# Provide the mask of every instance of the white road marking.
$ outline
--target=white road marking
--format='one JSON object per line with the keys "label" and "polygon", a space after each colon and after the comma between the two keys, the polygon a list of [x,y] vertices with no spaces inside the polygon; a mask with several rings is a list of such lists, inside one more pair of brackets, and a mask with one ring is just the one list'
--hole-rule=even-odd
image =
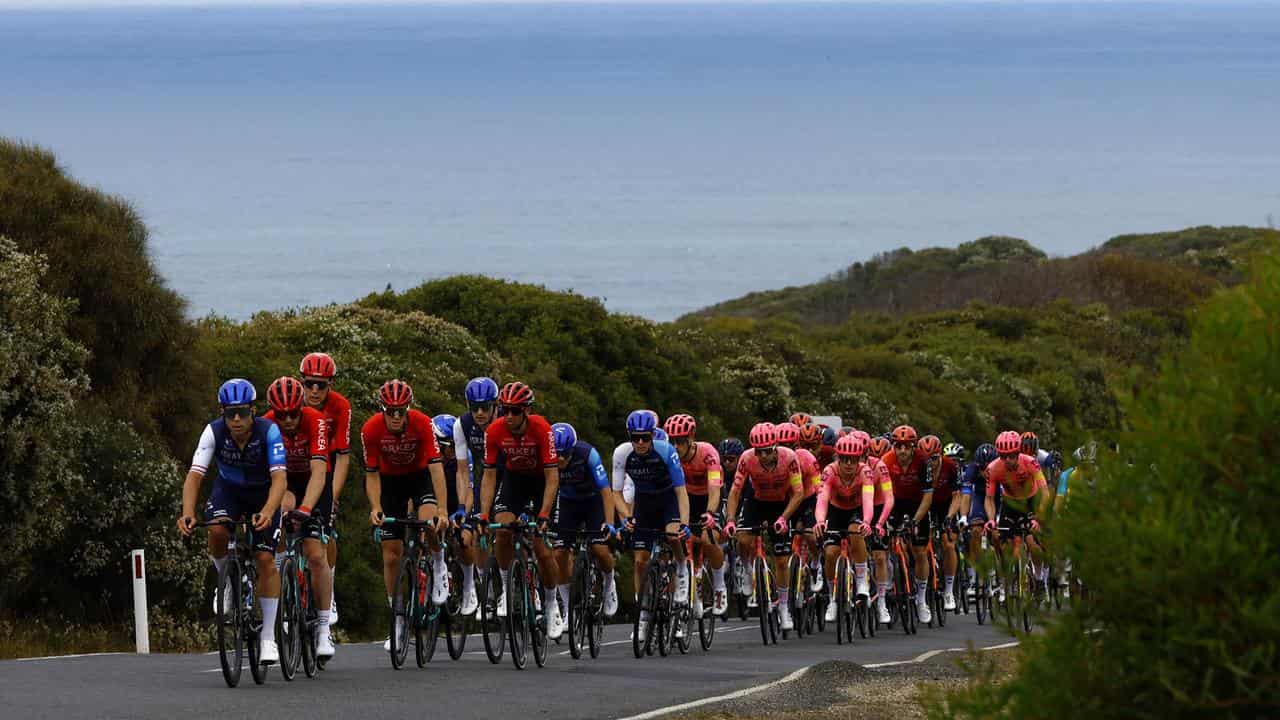
{"label": "white road marking", "polygon": [[780,685],[792,682],[802,677],[810,669],[806,667],[793,672],[782,678],[766,683],[722,695],[665,707],[620,719],[621,720],[646,720],[671,713],[699,707],[705,705],[739,698]]}
{"label": "white road marking", "polygon": [[124,652],[99,652],[97,653],[88,653],[61,655],[42,656],[38,657],[15,658],[16,661],[30,661],[51,660],[90,657],[118,655],[133,654]]}

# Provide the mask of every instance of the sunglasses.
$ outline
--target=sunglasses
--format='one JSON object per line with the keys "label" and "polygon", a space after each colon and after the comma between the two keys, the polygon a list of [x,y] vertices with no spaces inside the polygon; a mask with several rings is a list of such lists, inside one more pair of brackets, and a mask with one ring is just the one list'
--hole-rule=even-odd
{"label": "sunglasses", "polygon": [[472,412],[484,412],[488,413],[493,411],[494,407],[494,403],[490,402],[485,402],[483,403],[474,403],[469,405],[469,410]]}
{"label": "sunglasses", "polygon": [[777,447],[764,447],[760,448],[756,448],[756,455],[766,455],[775,453],[777,451]]}
{"label": "sunglasses", "polygon": [[223,409],[223,417],[228,420],[239,418],[246,419],[252,417],[253,411],[252,406],[241,406],[237,407],[229,407]]}
{"label": "sunglasses", "polygon": [[389,407],[384,406],[382,410],[383,413],[391,417],[402,417],[406,415],[408,410],[407,406]]}
{"label": "sunglasses", "polygon": [[284,411],[278,410],[274,411],[274,415],[277,420],[281,420],[290,421],[295,420],[301,416],[301,409],[296,409],[291,411]]}
{"label": "sunglasses", "polygon": [[628,437],[632,443],[651,443],[653,440],[653,434],[632,434]]}
{"label": "sunglasses", "polygon": [[304,387],[310,390],[321,390],[326,389],[330,386],[330,382],[325,380],[311,379],[305,379],[303,382]]}
{"label": "sunglasses", "polygon": [[838,462],[842,463],[853,464],[857,463],[861,458],[861,456],[848,456],[842,455],[838,457]]}
{"label": "sunglasses", "polygon": [[505,405],[500,408],[500,414],[504,416],[515,417],[519,417],[525,414],[526,410],[523,406],[515,405]]}
{"label": "sunglasses", "polygon": [[893,447],[897,449],[913,449],[915,445],[909,442],[900,442],[898,443],[893,443]]}
{"label": "sunglasses", "polygon": [[1011,453],[1006,453],[999,456],[1002,460],[1010,460],[1015,459],[1021,454],[1017,452],[1013,452]]}

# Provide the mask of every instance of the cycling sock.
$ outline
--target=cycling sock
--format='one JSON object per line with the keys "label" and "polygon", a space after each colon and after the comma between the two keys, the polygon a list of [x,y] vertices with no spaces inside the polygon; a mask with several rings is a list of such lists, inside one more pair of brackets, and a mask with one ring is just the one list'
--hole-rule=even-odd
{"label": "cycling sock", "polygon": [[945,592],[949,595],[953,592],[955,577],[954,575],[950,575],[945,577]]}
{"label": "cycling sock", "polygon": [[977,578],[976,573],[976,569],[972,566],[968,568],[968,579],[972,584],[976,584]]}
{"label": "cycling sock", "polygon": [[222,558],[218,558],[210,557],[213,563],[215,568],[220,575],[227,562],[227,556],[220,557]]}
{"label": "cycling sock", "polygon": [[463,587],[464,591],[468,592],[474,589],[474,565],[470,564],[462,564]]}
{"label": "cycling sock", "polygon": [[391,595],[387,595],[387,604],[389,608],[394,606],[393,605],[393,599]]}
{"label": "cycling sock", "polygon": [[610,588],[614,587],[615,583],[615,578],[614,571],[610,571],[604,574],[604,588]]}
{"label": "cycling sock", "polygon": [[557,591],[561,602],[565,608],[569,608],[570,596],[570,587],[568,583],[557,585]]}
{"label": "cycling sock", "polygon": [[720,592],[725,590],[725,568],[723,564],[720,568],[713,569],[712,573],[713,587],[715,591]]}
{"label": "cycling sock", "polygon": [[782,607],[786,607],[789,599],[789,589],[785,588],[778,588],[778,594],[779,602]]}
{"label": "cycling sock", "polygon": [[[503,568],[500,572],[500,576],[502,584],[502,588],[507,588],[510,572],[510,571]],[[505,592],[499,593],[500,597],[505,597]]]}
{"label": "cycling sock", "polygon": [[862,580],[866,578],[868,570],[868,566],[866,562],[854,563],[855,575],[856,580]]}
{"label": "cycling sock", "polygon": [[889,587],[889,583],[884,581],[878,581],[877,584],[878,592],[879,596],[883,599],[886,595]]}
{"label": "cycling sock", "polygon": [[436,574],[441,575],[447,573],[447,567],[445,566],[443,549],[432,551],[432,559]]}
{"label": "cycling sock", "polygon": [[278,606],[278,598],[260,598],[259,600],[262,611],[263,621],[261,632],[261,637],[262,641],[274,641],[274,634],[276,617]]}
{"label": "cycling sock", "polygon": [[285,553],[281,552],[276,552],[274,555],[274,560],[276,569],[278,572],[281,568],[285,557]]}
{"label": "cycling sock", "polygon": [[327,628],[331,623],[331,611],[323,610],[318,610],[318,620],[320,628],[323,629]]}
{"label": "cycling sock", "polygon": [[686,563],[680,562],[677,566],[677,578],[679,581],[684,582],[688,580],[688,567]]}
{"label": "cycling sock", "polygon": [[927,586],[927,578],[921,579],[917,577],[917,582],[918,586],[917,591],[917,602],[922,603],[926,602]]}
{"label": "cycling sock", "polygon": [[551,612],[558,614],[559,608],[559,604],[553,601],[558,593],[557,587],[552,586],[548,586],[544,588],[544,597],[548,600],[551,607],[549,608]]}

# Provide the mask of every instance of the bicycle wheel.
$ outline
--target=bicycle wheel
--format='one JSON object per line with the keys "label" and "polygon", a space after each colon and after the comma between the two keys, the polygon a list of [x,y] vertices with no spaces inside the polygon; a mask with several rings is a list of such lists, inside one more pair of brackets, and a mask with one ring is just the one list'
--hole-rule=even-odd
{"label": "bicycle wheel", "polygon": [[302,602],[302,615],[304,619],[304,632],[301,640],[302,664],[305,673],[308,678],[314,677],[319,669],[323,669],[323,662],[317,657],[315,632],[319,625],[318,612],[309,568],[303,570],[301,589],[299,597]]}
{"label": "bicycle wheel", "polygon": [[973,606],[978,624],[983,625],[987,616],[989,597],[989,588],[987,582],[983,581],[977,583],[975,589],[975,599]]}
{"label": "bicycle wheel", "polygon": [[931,589],[932,597],[933,621],[937,623],[937,627],[941,628],[946,626],[948,612],[945,608],[945,600],[944,593],[938,592],[936,588]]}
{"label": "bicycle wheel", "polygon": [[588,596],[586,564],[589,562],[582,551],[576,554],[570,582],[570,599],[567,609],[567,629],[570,654],[573,659],[580,659],[588,631],[588,612],[586,606]]}
{"label": "bicycle wheel", "polygon": [[656,587],[657,581],[655,563],[651,561],[643,577],[634,611],[632,642],[634,656],[638,659],[643,657],[648,653],[651,646],[655,613],[657,608],[656,599]]}
{"label": "bicycle wheel", "polygon": [[446,551],[450,590],[443,617],[439,620],[445,631],[447,647],[450,658],[455,661],[460,659],[464,652],[467,636],[467,618],[461,614],[464,577],[464,569],[458,558],[454,557],[451,544]]}
{"label": "bicycle wheel", "polygon": [[435,571],[430,561],[425,561],[424,566],[421,566],[418,578],[421,586],[417,594],[417,603],[413,614],[415,618],[416,658],[419,668],[425,667],[426,663],[431,661],[438,644],[442,608],[432,603],[435,581]]}
{"label": "bicycle wheel", "polygon": [[245,618],[246,643],[248,647],[251,674],[256,684],[260,685],[264,684],[267,678],[267,665],[263,664],[260,659],[263,618],[260,602],[257,596],[253,574],[254,570],[251,566],[247,570],[249,579],[244,588]]}
{"label": "bicycle wheel", "polygon": [[[790,580],[788,584],[788,594],[787,609],[793,620],[793,631],[798,639],[803,636],[803,588],[806,580],[803,576],[805,572],[804,565],[797,554],[793,552],[788,559],[788,576]],[[783,635],[786,637],[786,630]]]}
{"label": "bicycle wheel", "polygon": [[297,562],[295,557],[286,557],[280,570],[281,586],[275,630],[279,653],[281,674],[287,682],[295,677],[302,655],[301,639],[305,631],[305,621],[300,600]]}
{"label": "bicycle wheel", "polygon": [[715,595],[712,571],[708,568],[704,568],[699,580],[697,592],[700,598],[702,611],[697,618],[700,644],[703,651],[709,651],[713,643],[717,618],[714,611]]}
{"label": "bicycle wheel", "polygon": [[499,599],[506,590],[502,581],[496,557],[491,556],[484,574],[480,579],[480,625],[486,656],[493,665],[500,662],[505,651],[507,623],[504,618],[497,617],[497,610]]}
{"label": "bicycle wheel", "polygon": [[390,647],[389,653],[393,668],[398,669],[402,667],[407,657],[413,604],[416,591],[416,571],[410,558],[405,557],[402,562],[393,587],[389,629]]}
{"label": "bicycle wheel", "polygon": [[772,609],[767,589],[765,559],[758,556],[754,562],[754,591],[756,598],[759,615],[761,633],[763,644],[768,645],[770,641],[771,619]]}
{"label": "bicycle wheel", "polygon": [[970,604],[968,594],[970,586],[967,561],[962,558],[958,565],[955,586],[955,591],[957,594],[957,614],[969,615],[970,611]]}
{"label": "bicycle wheel", "polygon": [[587,636],[590,656],[594,659],[598,658],[603,642],[604,627],[606,623],[603,610],[604,590],[604,574],[593,561],[590,565],[589,579],[587,587],[589,591],[586,609]]}
{"label": "bicycle wheel", "polygon": [[1031,579],[1037,577],[1033,566],[1029,564],[1024,567],[1022,572],[1023,598],[1021,605],[1021,615],[1022,625],[1025,632],[1031,632],[1033,625],[1033,615],[1039,603],[1039,593],[1032,589],[1032,586],[1039,587],[1039,581]]}
{"label": "bicycle wheel", "polygon": [[530,558],[526,568],[526,585],[531,596],[528,603],[530,636],[535,662],[538,667],[544,667],[548,656],[548,639],[547,628],[549,603],[558,603],[558,593],[553,592],[551,596],[547,596],[541,588],[542,584],[536,558]]}
{"label": "bicycle wheel", "polygon": [[238,561],[234,556],[229,556],[217,580],[215,620],[220,662],[224,679],[229,687],[236,687],[240,679],[245,651],[243,625],[242,589],[241,574]]}
{"label": "bicycle wheel", "polygon": [[846,635],[846,627],[850,619],[847,609],[848,603],[847,587],[848,563],[844,556],[836,559],[835,576],[835,582],[836,592],[834,600],[836,604],[836,632],[837,644],[844,644]]}
{"label": "bicycle wheel", "polygon": [[531,600],[524,565],[518,557],[511,564],[506,584],[507,602],[507,635],[512,662],[517,669],[524,669],[527,663],[527,653],[530,642],[530,632],[529,621],[533,614],[529,605]]}

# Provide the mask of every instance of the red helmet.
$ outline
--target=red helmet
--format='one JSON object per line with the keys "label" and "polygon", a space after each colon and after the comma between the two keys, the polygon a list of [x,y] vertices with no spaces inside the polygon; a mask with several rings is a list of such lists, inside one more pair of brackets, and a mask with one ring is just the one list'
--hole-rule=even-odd
{"label": "red helmet", "polygon": [[534,401],[534,394],[530,387],[523,383],[518,381],[508,383],[501,388],[498,397],[498,402],[503,405],[521,405],[526,406],[531,405]]}
{"label": "red helmet", "polygon": [[892,439],[894,443],[913,443],[918,439],[917,431],[912,427],[908,425],[900,425],[892,431]]}
{"label": "red helmet", "polygon": [[796,425],[797,427],[801,427],[812,422],[812,417],[806,413],[798,412],[791,415],[789,419],[789,422]]}
{"label": "red helmet", "polygon": [[771,423],[757,423],[751,430],[749,434],[749,442],[752,448],[766,448],[774,446],[779,442],[778,436],[777,427]]}
{"label": "red helmet", "polygon": [[384,407],[401,407],[409,405],[413,399],[413,392],[411,387],[408,383],[398,379],[394,379],[384,383],[379,390],[379,400]]}
{"label": "red helmet", "polygon": [[850,434],[860,437],[867,443],[870,448],[872,439],[869,433],[865,431],[851,428]]}
{"label": "red helmet", "polygon": [[336,374],[336,364],[328,354],[319,352],[315,352],[305,355],[300,364],[300,373],[305,377],[318,377],[332,379]]}
{"label": "red helmet", "polygon": [[1033,431],[1026,431],[1021,434],[1020,439],[1022,449],[1029,454],[1035,454],[1039,449],[1039,442],[1038,437]]}
{"label": "red helmet", "polygon": [[802,444],[808,445],[812,445],[820,443],[823,437],[823,430],[816,424],[810,422],[800,426],[799,431],[799,439]]}
{"label": "red helmet", "polygon": [[929,456],[941,455],[942,445],[940,439],[934,435],[927,435],[920,440],[918,447],[922,450]]}
{"label": "red helmet", "polygon": [[997,436],[995,444],[997,452],[1002,455],[1011,453],[1020,452],[1022,443],[1020,435],[1015,431],[1004,431]]}
{"label": "red helmet", "polygon": [[867,442],[857,435],[852,434],[848,434],[838,439],[835,448],[836,454],[840,456],[848,456],[859,457],[864,455],[868,451],[868,446]]}
{"label": "red helmet", "polygon": [[870,449],[871,453],[879,457],[886,455],[892,449],[890,441],[882,437],[877,437],[870,441]]}
{"label": "red helmet", "polygon": [[777,443],[785,445],[793,445],[800,439],[800,429],[796,424],[789,422],[774,425],[777,435]]}
{"label": "red helmet", "polygon": [[284,376],[275,380],[269,385],[267,394],[269,404],[273,410],[286,412],[293,411],[301,407],[303,400],[303,386],[300,381],[290,376]]}
{"label": "red helmet", "polygon": [[686,437],[691,435],[696,431],[697,427],[696,421],[691,415],[685,414],[677,414],[669,417],[663,427],[670,438]]}

